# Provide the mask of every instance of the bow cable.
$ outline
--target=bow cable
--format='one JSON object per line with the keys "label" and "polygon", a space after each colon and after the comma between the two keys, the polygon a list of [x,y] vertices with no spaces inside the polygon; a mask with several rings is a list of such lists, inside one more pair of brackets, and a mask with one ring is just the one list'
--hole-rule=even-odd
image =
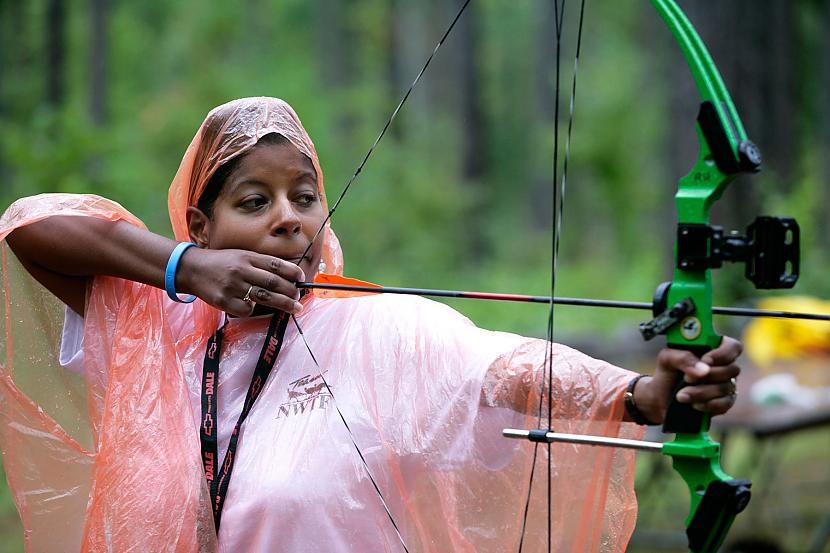
{"label": "bow cable", "polygon": [[[585,0],[581,2],[569,108],[569,116],[560,190],[559,177],[559,126],[561,58],[561,40],[564,23],[564,14],[565,0],[554,0],[555,38],[556,49],[553,136],[554,140],[553,153],[553,189],[552,200],[551,275],[547,329],[547,347],[542,377],[540,383],[540,396],[538,414],[538,427],[542,430],[542,420],[545,391],[545,374],[547,374],[547,431],[552,432],[553,337],[554,333],[554,305],[561,302],[556,301],[555,290],[562,223],[564,212],[564,205],[575,105],[576,86],[584,16]],[[551,442],[547,443],[547,502],[548,508],[547,535],[548,549],[552,551],[552,484],[553,474]],[[527,494],[522,520],[522,526],[518,549],[521,553],[523,548],[538,453],[539,442],[535,442]]]}

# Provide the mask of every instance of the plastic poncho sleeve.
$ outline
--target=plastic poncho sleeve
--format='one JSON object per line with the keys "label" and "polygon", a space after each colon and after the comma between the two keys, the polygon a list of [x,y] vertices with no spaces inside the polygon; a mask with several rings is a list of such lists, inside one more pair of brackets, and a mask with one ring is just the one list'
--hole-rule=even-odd
{"label": "plastic poncho sleeve", "polygon": [[27,274],[8,247],[4,238],[16,228],[56,215],[83,216],[125,221],[143,227],[142,223],[116,203],[93,195],[46,194],[16,201],[0,219],[0,242],[3,319],[0,359],[0,442],[7,479],[24,526],[26,551],[41,553],[75,551],[215,551],[215,540],[185,381],[164,321],[160,289],[109,277],[95,277],[88,295],[84,334],[87,378],[59,366],[58,358],[64,305]]}
{"label": "plastic poncho sleeve", "polygon": [[[502,428],[538,428],[539,399],[547,406],[547,392],[542,393],[547,342],[479,328],[447,306],[421,298],[374,296],[328,301],[326,308],[312,307],[301,322],[310,347],[334,387],[336,399],[362,447],[383,459],[371,466],[391,488],[385,493],[406,529],[407,544],[413,551],[509,551],[517,548],[533,459],[537,461],[524,551],[542,551],[546,549],[548,508],[546,494],[547,448],[541,445],[535,457],[533,443],[504,439]],[[554,551],[623,551],[636,521],[636,501],[633,488],[634,455],[631,451],[559,444],[553,446],[553,501]],[[557,431],[631,438],[642,438],[642,427],[623,422],[623,393],[633,374],[561,345],[553,345],[553,426]],[[547,425],[547,408],[543,408],[543,425]]]}

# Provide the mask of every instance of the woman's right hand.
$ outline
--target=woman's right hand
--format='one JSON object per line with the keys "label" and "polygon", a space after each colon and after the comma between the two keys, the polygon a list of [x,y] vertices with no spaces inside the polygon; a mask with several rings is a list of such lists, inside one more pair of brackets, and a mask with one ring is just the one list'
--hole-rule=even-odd
{"label": "woman's right hand", "polygon": [[[294,283],[306,280],[303,271],[295,264],[276,257],[244,250],[232,249],[211,250],[192,247],[185,252],[180,260],[176,276],[176,287],[179,292],[194,294],[215,307],[237,317],[250,316],[257,304],[294,314],[300,313],[303,308],[299,301],[300,294]],[[250,301],[245,301],[246,295],[250,297]]]}
{"label": "woman's right hand", "polygon": [[[83,317],[85,312],[86,290],[89,278],[95,275],[108,275],[145,283],[163,289],[166,264],[176,242],[123,221],[113,221],[81,216],[54,216],[14,230],[7,238],[9,245],[27,270],[62,301]],[[303,271],[293,263],[274,257],[243,250],[213,250],[191,247],[181,256],[176,275],[177,292],[195,294],[206,302],[235,316],[250,316],[256,304],[292,313],[299,313],[303,307],[298,303],[299,292],[294,283],[305,279]],[[250,297],[257,303],[242,300],[252,285]]]}

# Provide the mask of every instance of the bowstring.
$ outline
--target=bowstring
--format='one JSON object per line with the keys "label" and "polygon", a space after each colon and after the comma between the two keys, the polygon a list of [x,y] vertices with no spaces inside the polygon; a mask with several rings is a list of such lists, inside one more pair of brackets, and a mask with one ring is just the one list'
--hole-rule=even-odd
{"label": "bowstring", "polygon": [[[410,86],[400,100],[366,154],[340,194],[320,226],[309,243],[302,256],[306,257],[332,217],[350,188],[357,178],[396,117],[425,72],[427,68],[472,0],[465,0],[463,4],[438,42]],[[358,455],[365,470],[402,547],[405,552],[409,553],[406,543],[381,490],[370,469],[365,457],[357,443],[349,425],[338,405],[333,392],[323,374],[323,370],[316,358],[295,316],[291,315],[293,322],[331,398],[339,417],[347,431],[351,442]]]}
{"label": "bowstring", "polygon": [[406,553],[410,553],[409,552],[400,530],[382,493],[370,469],[363,453],[357,444],[350,427],[347,421],[338,405],[333,393],[332,389],[324,376],[324,372],[313,353],[303,332],[295,316],[292,313],[291,317],[298,332],[309,353],[312,360],[327,391],[332,398],[332,402],[341,421],[346,429],[352,444],[359,457],[375,491],[379,498],[384,510],[394,529],[397,537]]}
{"label": "bowstring", "polygon": [[361,172],[379,143],[385,135],[387,131],[423,75],[438,51],[445,41],[472,0],[466,0],[438,42],[408,89],[402,97],[373,143],[340,194],[305,250],[302,257],[306,256],[332,217],[350,188]]}
{"label": "bowstring", "polygon": [[[556,47],[553,138],[554,138],[553,156],[552,199],[551,207],[552,211],[551,264],[550,297],[555,297],[556,279],[564,206],[575,106],[575,97],[581,47],[585,5],[585,0],[581,0],[578,24],[577,42],[575,55],[569,107],[569,114],[563,163],[561,185],[558,185],[559,177],[559,127],[561,56],[561,40],[564,23],[564,14],[565,0],[553,0],[555,27],[555,43]],[[545,377],[547,375],[547,430],[552,431],[553,396],[552,392],[553,372],[554,301],[549,302],[547,325],[547,346],[540,387],[540,395],[537,419],[537,427],[542,428],[544,398],[546,388]],[[547,443],[547,506],[548,510],[547,531],[548,550],[552,550],[552,493],[553,471],[551,443]],[[533,482],[538,454],[539,443],[535,442],[527,494],[522,521],[522,526],[518,552],[522,552],[527,525]]]}

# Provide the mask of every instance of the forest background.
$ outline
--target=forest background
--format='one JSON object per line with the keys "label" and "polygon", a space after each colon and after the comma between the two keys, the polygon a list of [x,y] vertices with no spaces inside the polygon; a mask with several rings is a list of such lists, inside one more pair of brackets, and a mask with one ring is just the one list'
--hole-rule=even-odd
{"label": "forest background", "polygon": [[[260,95],[278,96],[293,104],[318,148],[330,199],[340,192],[460,5],[459,0],[248,0],[239,2],[86,0],[0,0],[0,211],[20,196],[46,192],[89,192],[115,199],[159,233],[170,234],[165,193],[188,143],[209,109],[232,98]],[[551,194],[556,45],[553,1],[476,0],[454,30],[336,214],[333,225],[344,246],[348,275],[389,285],[546,294],[550,291]],[[587,1],[556,288],[559,295],[647,301],[658,283],[671,277],[674,212],[672,199],[678,178],[690,168],[698,153],[694,123],[698,102],[688,70],[673,39],[648,2]],[[764,152],[764,172],[735,182],[714,211],[715,223],[741,230],[760,213],[795,215],[802,227],[802,271],[798,293],[830,298],[830,282],[822,270],[830,259],[830,226],[824,216],[830,193],[830,0],[679,1],[701,34],[722,73],[749,134]],[[557,339],[622,364],[643,351],[635,326],[646,314],[564,308],[556,310]],[[539,336],[545,335],[546,307],[451,302],[481,326]],[[566,4],[562,57],[560,139],[566,136],[579,4]],[[716,276],[716,302],[751,306],[759,296],[735,266]],[[17,552],[21,542],[19,526],[7,497],[0,525],[0,543]],[[720,329],[739,336],[741,321],[719,321]]]}

